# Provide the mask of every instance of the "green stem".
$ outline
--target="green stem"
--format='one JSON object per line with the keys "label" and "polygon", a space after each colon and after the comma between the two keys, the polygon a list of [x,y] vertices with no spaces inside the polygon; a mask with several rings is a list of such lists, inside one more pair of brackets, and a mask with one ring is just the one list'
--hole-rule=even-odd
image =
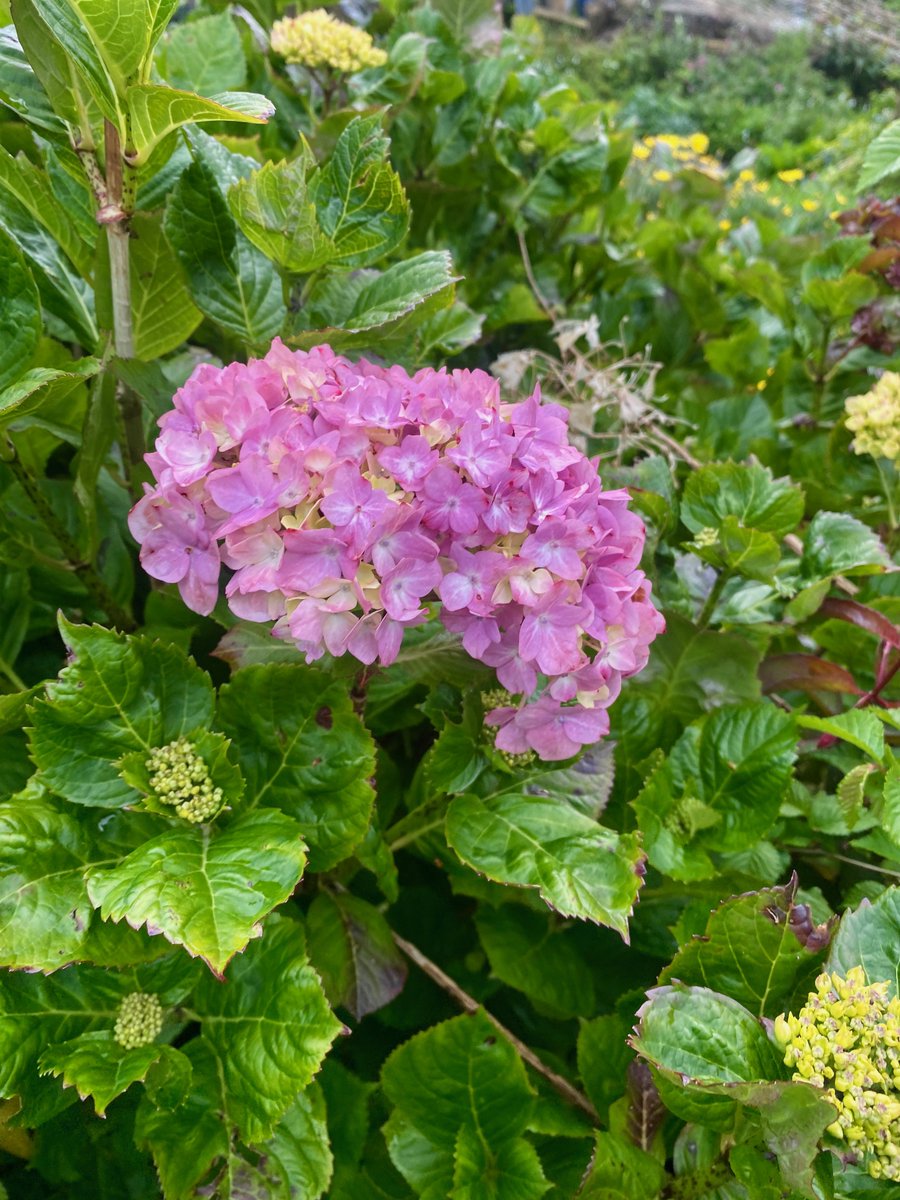
{"label": "green stem", "polygon": [[17,479],[35,511],[60,548],[65,559],[99,607],[104,610],[115,626],[124,631],[135,629],[135,622],[115,599],[106,583],[91,563],[84,561],[76,542],[57,515],[41,490],[37,480],[31,475],[14,452],[5,462]]}
{"label": "green stem", "polygon": [[698,628],[704,629],[708,626],[726,584],[730,578],[731,572],[726,568],[719,573],[703,605],[697,621]]}
{"label": "green stem", "polygon": [[876,458],[875,460],[887,504],[889,520],[892,532],[898,528],[898,517],[892,494],[892,487],[888,479],[882,466],[882,462],[880,458]]}
{"label": "green stem", "polygon": [[3,674],[16,691],[27,691],[28,687],[21,678],[10,663],[4,658],[0,657],[0,674]]}
{"label": "green stem", "polygon": [[443,797],[431,797],[393,825],[385,832],[384,838],[390,849],[394,851],[410,843],[422,834],[442,825],[444,820],[443,812],[436,818],[435,809],[443,804]]}

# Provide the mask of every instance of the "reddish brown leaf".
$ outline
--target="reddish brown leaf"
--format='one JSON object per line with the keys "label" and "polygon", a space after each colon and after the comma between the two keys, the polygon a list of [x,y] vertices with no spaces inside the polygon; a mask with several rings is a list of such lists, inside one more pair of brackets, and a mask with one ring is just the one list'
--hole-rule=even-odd
{"label": "reddish brown leaf", "polygon": [[850,673],[844,668],[814,655],[795,653],[772,656],[764,660],[759,669],[759,676],[765,693],[784,690],[821,691],[859,695],[863,692]]}
{"label": "reddish brown leaf", "polygon": [[857,601],[833,598],[824,601],[819,610],[819,614],[846,621],[870,633],[894,647],[900,649],[900,629],[879,611]]}

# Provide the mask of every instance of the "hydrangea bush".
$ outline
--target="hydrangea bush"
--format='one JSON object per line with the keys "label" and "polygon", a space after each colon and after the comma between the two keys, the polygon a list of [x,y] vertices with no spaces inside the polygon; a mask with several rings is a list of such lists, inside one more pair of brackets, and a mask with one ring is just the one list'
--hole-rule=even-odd
{"label": "hydrangea bush", "polygon": [[[897,983],[900,966],[900,692],[893,201],[867,202],[839,223],[826,215],[854,191],[844,150],[831,155],[842,193],[801,148],[726,163],[701,129],[637,139],[625,118],[552,60],[534,20],[502,31],[488,3],[385,3],[363,28],[271,3],[12,0],[13,25],[0,32],[0,882],[0,1196],[36,1200],[888,1200],[897,1188]],[[865,170],[873,187],[890,178],[890,125]]]}
{"label": "hydrangea bush", "polygon": [[540,403],[539,393],[517,404],[502,403],[498,383],[482,371],[407,371],[335,356],[327,346],[292,352],[278,340],[264,359],[220,369],[201,365],[175,397],[175,409],[161,418],[156,450],[147,458],[157,481],[128,518],[146,570],[157,579],[176,584],[187,605],[204,615],[217,603],[221,566],[231,569],[226,591],[231,611],[244,620],[272,623],[272,633],[295,644],[308,661],[349,653],[362,663],[388,666],[396,660],[405,630],[429,619],[428,601],[439,601],[441,619],[472,657],[494,668],[501,686],[521,698],[489,711],[487,722],[500,726],[496,746],[513,754],[534,750],[547,760],[567,758],[609,731],[606,709],[619,693],[622,679],[641,669],[662,621],[650,600],[650,584],[639,568],[644,531],[623,490],[603,492],[595,465],[568,442],[566,409]]}

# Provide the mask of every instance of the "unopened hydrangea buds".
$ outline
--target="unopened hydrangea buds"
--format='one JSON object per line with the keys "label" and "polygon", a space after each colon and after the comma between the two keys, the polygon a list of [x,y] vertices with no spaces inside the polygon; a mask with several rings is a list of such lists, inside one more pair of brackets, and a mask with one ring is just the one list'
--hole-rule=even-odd
{"label": "unopened hydrangea buds", "polygon": [[271,32],[271,48],[289,63],[301,64],[313,69],[324,67],[348,74],[367,68],[382,65],[387,59],[386,53],[375,46],[370,35],[360,28],[336,19],[321,8],[276,21]]}
{"label": "unopened hydrangea buds", "polygon": [[785,1065],[794,1068],[793,1078],[824,1089],[836,1111],[836,1118],[826,1132],[844,1143],[847,1150],[863,1163],[870,1176],[900,1182],[900,998],[888,998],[889,982],[866,984],[863,969],[855,966],[844,977],[823,973],[816,979],[816,989],[797,1014],[780,1015],[774,1022],[774,1036],[784,1055]]}
{"label": "unopened hydrangea buds", "polygon": [[311,662],[327,652],[388,665],[397,657],[405,629],[425,622],[439,600],[442,620],[471,656],[495,669],[499,684],[519,699],[488,712],[498,748],[516,755],[533,751],[545,759],[563,759],[608,732],[608,710],[624,677],[641,670],[662,623],[639,565],[645,532],[624,491],[603,491],[595,465],[567,441],[567,411],[534,395],[521,403],[503,403],[496,380],[482,371],[406,370],[338,357],[327,347],[294,353],[277,340],[264,359],[220,368],[201,365],[174,398],[174,410],[162,416],[155,452],[146,457],[158,483],[135,506],[129,520],[148,574],[178,586],[187,605],[207,615],[217,602],[222,564],[231,572],[224,592],[236,616],[273,625],[274,635],[293,642]]}
{"label": "unopened hydrangea buds", "polygon": [[158,997],[154,994],[142,993],[131,993],[122,1000],[118,1012],[113,1035],[116,1042],[126,1049],[132,1049],[152,1043],[161,1031],[163,1024],[163,1011]]}
{"label": "unopened hydrangea buds", "polygon": [[856,454],[865,454],[894,461],[900,457],[900,374],[893,372],[884,372],[869,392],[848,398],[845,402],[847,428],[854,433],[852,448]]}

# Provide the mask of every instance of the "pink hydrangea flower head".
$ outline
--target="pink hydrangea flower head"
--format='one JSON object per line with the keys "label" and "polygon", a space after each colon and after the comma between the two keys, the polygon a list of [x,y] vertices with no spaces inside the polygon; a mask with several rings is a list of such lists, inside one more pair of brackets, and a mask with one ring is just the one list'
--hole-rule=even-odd
{"label": "pink hydrangea flower head", "polygon": [[639,564],[645,534],[623,491],[604,492],[595,465],[568,441],[566,409],[541,402],[539,392],[517,405],[503,403],[496,379],[480,371],[422,369],[411,377],[402,367],[350,361],[324,346],[294,352],[277,339],[264,358],[220,368],[202,364],[176,394],[148,463],[157,482],[135,506],[129,522],[148,574],[178,586],[187,605],[206,615],[217,604],[224,565],[226,601],[239,618],[269,624],[275,636],[292,641],[312,662],[327,653],[387,665],[397,658],[405,630],[435,617],[460,637],[466,652],[494,670],[511,701],[487,714],[500,749],[555,760],[569,757],[608,732],[608,710],[625,677],[641,669],[663,624]]}

